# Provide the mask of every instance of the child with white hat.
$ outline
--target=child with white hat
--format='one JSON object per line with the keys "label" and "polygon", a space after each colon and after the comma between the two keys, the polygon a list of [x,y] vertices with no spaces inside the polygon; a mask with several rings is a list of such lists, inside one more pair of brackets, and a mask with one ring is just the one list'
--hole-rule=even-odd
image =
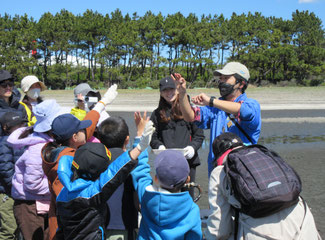
{"label": "child with white hat", "polygon": [[26,94],[20,103],[20,104],[24,106],[27,113],[28,119],[28,126],[32,126],[36,123],[36,118],[33,114],[32,109],[35,105],[42,102],[43,101],[40,95],[40,92],[45,90],[47,89],[44,83],[39,80],[36,76],[32,75],[28,75],[23,78],[21,82],[21,87],[22,91]]}

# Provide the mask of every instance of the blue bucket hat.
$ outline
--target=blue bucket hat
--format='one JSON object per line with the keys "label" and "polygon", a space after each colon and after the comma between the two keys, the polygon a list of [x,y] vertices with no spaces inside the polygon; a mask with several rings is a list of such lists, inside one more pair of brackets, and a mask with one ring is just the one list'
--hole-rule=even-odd
{"label": "blue bucket hat", "polygon": [[54,134],[54,138],[58,141],[63,141],[67,140],[72,137],[73,134],[76,133],[81,130],[84,129],[88,128],[92,123],[92,121],[90,120],[85,120],[81,121],[78,119],[73,115],[69,113],[65,114],[62,114],[55,118],[52,124],[52,133]]}
{"label": "blue bucket hat", "polygon": [[190,173],[189,165],[186,159],[182,153],[178,151],[174,150],[165,150],[157,155],[154,161],[154,166],[156,171],[156,175],[160,183],[161,187],[168,189],[173,189],[173,188],[182,186],[185,182]]}
{"label": "blue bucket hat", "polygon": [[33,127],[34,131],[37,132],[46,132],[50,130],[51,130],[51,126],[53,121],[58,115],[61,109],[60,106],[55,100],[51,99],[52,100],[46,100],[34,106],[32,110],[37,120]]}

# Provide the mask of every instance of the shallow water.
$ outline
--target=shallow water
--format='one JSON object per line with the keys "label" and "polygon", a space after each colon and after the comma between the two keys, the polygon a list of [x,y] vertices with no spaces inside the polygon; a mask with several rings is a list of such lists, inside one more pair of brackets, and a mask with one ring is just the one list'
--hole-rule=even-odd
{"label": "shallow water", "polygon": [[[270,122],[265,121],[262,125],[262,129],[259,143],[263,144],[279,153],[292,166],[293,166],[300,176],[302,181],[303,190],[301,194],[308,204],[314,216],[318,228],[322,237],[325,238],[325,220],[323,216],[325,216],[325,179],[324,175],[325,171],[325,138],[324,123],[318,123],[302,122],[292,123],[278,122],[274,121]],[[206,161],[209,149],[209,131],[205,129],[205,134],[206,138],[199,152],[201,160],[201,164],[197,169],[196,182],[200,184],[203,190],[202,198],[197,202],[201,209],[208,209],[208,188],[207,165]],[[262,111],[262,118],[278,118],[291,117],[293,118],[306,116],[313,117],[325,117],[325,111],[303,110],[305,111],[292,110],[294,111]],[[125,119],[129,127],[131,137],[135,137],[135,126],[133,118],[133,113],[129,112],[111,112],[110,116],[120,116]],[[151,164],[155,156],[150,151],[150,162]]]}

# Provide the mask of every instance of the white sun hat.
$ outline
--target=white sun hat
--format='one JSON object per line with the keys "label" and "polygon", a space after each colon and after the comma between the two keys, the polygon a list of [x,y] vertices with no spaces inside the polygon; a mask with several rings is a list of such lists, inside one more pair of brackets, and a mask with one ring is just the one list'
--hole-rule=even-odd
{"label": "white sun hat", "polygon": [[27,75],[29,76],[26,76],[22,79],[21,84],[21,88],[24,93],[26,93],[34,83],[39,83],[41,88],[41,91],[43,91],[47,89],[44,83],[39,80],[36,76],[32,75]]}

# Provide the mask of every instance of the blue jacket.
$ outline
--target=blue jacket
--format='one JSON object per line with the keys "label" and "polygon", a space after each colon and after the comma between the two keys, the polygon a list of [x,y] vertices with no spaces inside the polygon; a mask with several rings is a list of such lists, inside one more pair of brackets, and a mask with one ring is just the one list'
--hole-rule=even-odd
{"label": "blue jacket", "polygon": [[60,158],[58,169],[58,177],[63,186],[63,187],[56,200],[57,204],[57,215],[59,230],[64,235],[63,239],[67,240],[72,239],[78,239],[82,240],[93,239],[104,239],[104,229],[107,222],[106,218],[107,210],[106,202],[120,184],[125,181],[132,169],[136,166],[137,162],[131,159],[128,152],[125,152],[110,164],[106,171],[101,174],[99,178],[95,181],[86,180],[79,178],[72,182],[71,177],[73,173],[71,169],[73,157],[65,155]]}
{"label": "blue jacket", "polygon": [[200,212],[198,205],[194,203],[188,191],[185,192],[173,193],[158,191],[152,185],[152,179],[150,173],[150,167],[148,163],[148,152],[144,151],[140,156],[138,166],[131,172],[134,186],[138,194],[141,210],[142,218],[139,231],[138,238],[147,240],[152,239],[170,239],[175,240],[182,239],[191,239],[195,240],[202,239]]}
{"label": "blue jacket", "polygon": [[[212,146],[213,140],[223,132],[231,132],[237,134],[242,140],[246,145],[250,145],[251,143],[239,129],[235,125],[228,117],[225,112],[217,108],[206,106],[200,108],[200,120],[195,122],[199,127],[203,129],[210,129],[210,143],[208,160],[208,164],[209,176],[213,169],[214,153],[213,155]],[[241,105],[239,117],[240,121],[239,123],[240,125],[250,137],[255,144],[258,140],[260,135],[261,127],[261,112],[259,103],[256,100],[248,98],[247,97],[246,93],[239,96],[234,102],[242,102]]]}
{"label": "blue jacket", "polygon": [[24,153],[25,148],[15,149],[7,142],[8,136],[4,136],[0,137],[0,193],[4,193],[10,196],[11,196],[12,177],[13,177],[15,169],[15,163],[20,156]]}

